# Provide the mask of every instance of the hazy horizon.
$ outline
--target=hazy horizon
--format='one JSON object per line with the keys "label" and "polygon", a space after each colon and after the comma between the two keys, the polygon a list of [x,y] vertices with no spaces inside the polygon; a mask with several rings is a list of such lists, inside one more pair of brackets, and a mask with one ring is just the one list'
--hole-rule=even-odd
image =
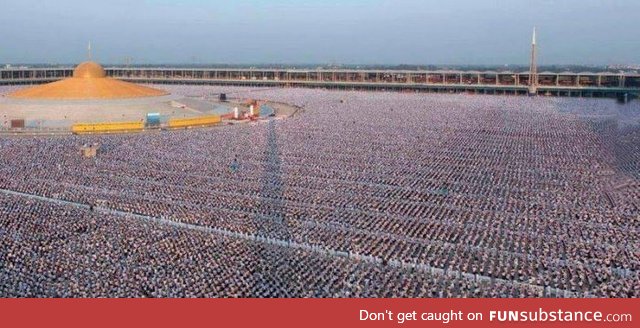
{"label": "hazy horizon", "polygon": [[306,1],[284,0],[271,1],[243,0],[230,3],[200,0],[93,1],[63,0],[52,2],[26,0],[3,3],[3,18],[0,22],[0,63],[24,64],[35,63],[71,64],[87,59],[87,44],[91,41],[93,59],[107,64],[122,64],[128,56],[134,64],[290,64],[399,65],[478,66],[528,65],[532,26],[538,27],[539,65],[575,65],[596,66],[640,63],[640,31],[637,27],[635,13],[640,12],[640,2],[629,0],[600,1],[596,0],[515,0],[506,2],[459,0],[442,3],[430,0],[378,0]]}

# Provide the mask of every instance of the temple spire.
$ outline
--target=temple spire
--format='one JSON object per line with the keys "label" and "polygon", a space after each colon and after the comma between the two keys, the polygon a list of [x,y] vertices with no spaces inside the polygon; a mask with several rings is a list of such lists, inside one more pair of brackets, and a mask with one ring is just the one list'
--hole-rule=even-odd
{"label": "temple spire", "polygon": [[538,82],[537,61],[537,50],[536,29],[534,26],[533,31],[531,50],[530,66],[529,75],[529,95],[537,95]]}
{"label": "temple spire", "polygon": [[533,30],[532,45],[536,45],[536,27],[534,27]]}

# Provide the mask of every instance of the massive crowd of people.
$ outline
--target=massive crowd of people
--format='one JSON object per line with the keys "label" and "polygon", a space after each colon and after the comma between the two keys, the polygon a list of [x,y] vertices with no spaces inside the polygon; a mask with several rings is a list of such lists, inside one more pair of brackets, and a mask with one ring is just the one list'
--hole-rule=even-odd
{"label": "massive crowd of people", "polygon": [[[620,107],[612,100],[489,96],[191,86],[159,86],[177,94],[211,96],[223,91],[232,97],[268,99],[302,106],[305,110],[286,120],[271,119],[248,124],[135,135],[33,137],[2,137],[0,143],[0,264],[0,294],[15,296],[123,296],[388,297],[488,297],[571,296],[640,297],[640,237],[640,106],[635,102]],[[79,156],[80,144],[100,143],[100,152],[95,160]]]}

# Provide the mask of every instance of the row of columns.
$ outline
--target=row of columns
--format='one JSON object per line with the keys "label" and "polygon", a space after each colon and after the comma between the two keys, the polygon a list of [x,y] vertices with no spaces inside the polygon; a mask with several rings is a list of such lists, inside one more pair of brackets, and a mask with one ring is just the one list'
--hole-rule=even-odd
{"label": "row of columns", "polygon": [[[418,75],[414,73],[354,72],[343,72],[335,71],[313,72],[313,71],[301,73],[278,71],[258,71],[250,72],[244,71],[204,70],[200,71],[186,70],[120,70],[116,69],[111,71],[114,77],[159,78],[181,78],[227,80],[258,79],[296,81],[316,81],[323,82],[329,76],[331,82],[338,82],[342,81],[368,83],[382,83],[389,79],[391,83],[424,84],[465,84],[465,81],[474,80],[476,85],[503,85],[526,86],[528,82],[522,83],[521,74],[488,75],[494,83],[483,83],[484,74],[446,73],[422,73]],[[42,71],[32,70],[9,71],[9,77],[6,73],[1,75],[5,80],[17,79],[60,78],[72,76],[73,71],[68,69]],[[595,81],[595,86],[602,87],[606,76],[609,86],[614,86],[609,82],[614,82],[616,87],[625,88],[627,79],[625,75],[589,76]],[[585,86],[580,80],[587,75],[570,75],[573,79],[572,86]],[[561,86],[561,75],[556,73],[553,85]],[[512,77],[514,82],[500,83],[500,77]],[[538,82],[545,81],[540,78],[547,75],[538,75]],[[439,82],[430,82],[436,76]],[[37,76],[37,72],[44,72],[44,75]],[[375,79],[371,79],[371,74],[375,74]],[[18,77],[16,78],[14,72],[18,72]],[[197,72],[202,74],[196,78]],[[542,87],[546,84],[537,83]],[[400,80],[399,75],[404,76]],[[617,80],[611,81],[612,77]],[[298,75],[295,79],[291,77]],[[303,73],[304,77],[300,78]]]}

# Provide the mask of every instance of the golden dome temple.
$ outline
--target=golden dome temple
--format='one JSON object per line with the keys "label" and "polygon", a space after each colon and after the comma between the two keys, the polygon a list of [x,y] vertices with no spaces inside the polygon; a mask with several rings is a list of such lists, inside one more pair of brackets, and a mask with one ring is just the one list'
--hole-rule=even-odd
{"label": "golden dome temple", "polygon": [[106,77],[106,73],[102,66],[94,62],[90,61],[87,61],[80,64],[74,69],[73,76],[75,78],[102,78]]}
{"label": "golden dome temple", "polygon": [[13,98],[32,99],[69,100],[112,99],[148,97],[167,95],[165,91],[159,90],[130,83],[106,77],[105,71],[102,66],[94,62],[88,61],[80,64],[74,70],[73,77],[59,81],[33,87],[16,91],[7,96]]}

